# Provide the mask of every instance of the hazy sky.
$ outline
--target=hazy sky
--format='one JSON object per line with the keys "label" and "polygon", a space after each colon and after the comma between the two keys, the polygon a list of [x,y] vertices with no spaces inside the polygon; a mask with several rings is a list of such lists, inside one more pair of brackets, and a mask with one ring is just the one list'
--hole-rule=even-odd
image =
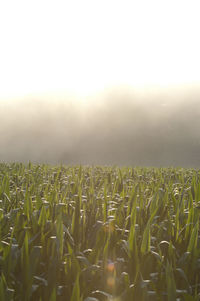
{"label": "hazy sky", "polygon": [[0,99],[6,99],[10,98],[52,93],[61,95],[65,93],[77,95],[82,97],[95,92],[102,91],[107,87],[125,85],[143,89],[146,85],[158,88],[171,85],[200,84],[200,45],[199,38],[200,20],[199,16],[200,8],[200,0],[97,0],[14,0],[0,1]]}

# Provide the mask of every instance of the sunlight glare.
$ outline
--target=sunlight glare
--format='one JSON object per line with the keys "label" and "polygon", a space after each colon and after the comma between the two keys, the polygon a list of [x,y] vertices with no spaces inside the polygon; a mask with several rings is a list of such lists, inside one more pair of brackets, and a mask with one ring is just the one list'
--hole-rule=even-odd
{"label": "sunlight glare", "polygon": [[200,44],[197,38],[200,21],[198,14],[200,6],[199,2],[194,0],[189,1],[171,0],[164,2],[157,0],[149,1],[145,0],[131,1],[127,0],[119,1],[114,0],[97,2],[92,0],[56,1],[27,1],[23,0],[17,1],[2,1],[0,5],[0,26],[4,29],[1,33],[0,79],[1,83],[0,98],[19,96],[34,93],[74,93],[80,97],[103,90],[110,86],[117,86],[121,84],[125,84],[141,88],[145,85],[167,86],[171,84],[181,84],[200,81],[200,62],[199,58]]}

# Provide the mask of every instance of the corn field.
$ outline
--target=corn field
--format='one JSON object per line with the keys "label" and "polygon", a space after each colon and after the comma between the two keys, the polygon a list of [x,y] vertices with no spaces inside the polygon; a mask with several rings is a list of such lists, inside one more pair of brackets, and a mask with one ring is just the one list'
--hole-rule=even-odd
{"label": "corn field", "polygon": [[59,166],[13,163],[0,163],[0,301],[7,301],[107,301],[151,301],[155,300],[166,301],[182,300],[187,301],[200,301],[200,233],[199,228],[200,206],[200,170],[173,168],[147,168],[88,166]]}

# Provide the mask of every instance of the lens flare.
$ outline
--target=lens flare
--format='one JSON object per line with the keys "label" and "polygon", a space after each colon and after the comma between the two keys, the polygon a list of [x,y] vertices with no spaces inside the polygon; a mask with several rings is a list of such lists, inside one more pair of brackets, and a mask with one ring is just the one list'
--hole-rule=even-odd
{"label": "lens flare", "polygon": [[115,278],[113,276],[109,276],[107,279],[107,283],[108,287],[112,289],[113,287],[114,289],[115,283]]}
{"label": "lens flare", "polygon": [[107,273],[107,280],[106,278],[107,288],[108,288],[110,292],[114,293],[116,285],[116,271],[114,262],[110,261],[110,263],[109,261],[106,267]]}
{"label": "lens flare", "polygon": [[104,226],[104,231],[108,233],[110,233],[114,232],[114,225],[111,223],[108,224]]}
{"label": "lens flare", "polygon": [[115,271],[115,267],[114,263],[110,262],[111,263],[108,263],[107,267],[107,271],[111,273],[113,273]]}

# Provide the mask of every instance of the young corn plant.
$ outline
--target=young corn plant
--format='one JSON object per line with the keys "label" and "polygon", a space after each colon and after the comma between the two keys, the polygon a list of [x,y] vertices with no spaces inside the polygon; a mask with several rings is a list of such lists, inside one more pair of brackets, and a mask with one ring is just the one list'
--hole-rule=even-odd
{"label": "young corn plant", "polygon": [[185,301],[200,300],[200,203],[200,170],[176,168],[143,168],[99,166],[51,166],[43,164],[34,165],[30,161],[27,165],[20,163],[0,163],[0,300],[27,301],[67,301],[126,301],[135,300],[154,301],[181,300]]}

